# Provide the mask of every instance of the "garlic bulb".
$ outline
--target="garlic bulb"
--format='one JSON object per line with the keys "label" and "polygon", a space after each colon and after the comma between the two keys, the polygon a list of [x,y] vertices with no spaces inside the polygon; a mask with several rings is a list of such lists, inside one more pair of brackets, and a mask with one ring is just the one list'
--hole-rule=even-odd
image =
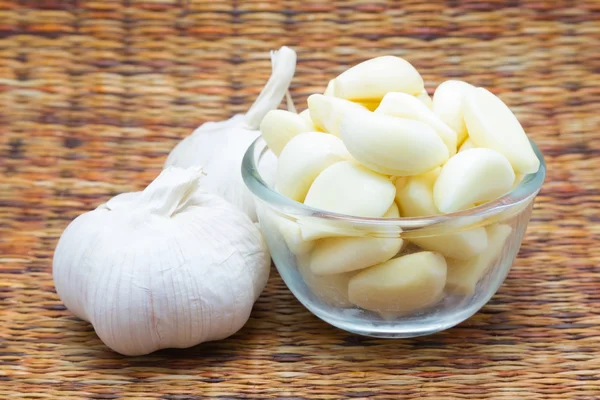
{"label": "garlic bulb", "polygon": [[76,218],[66,229],[59,240],[53,259],[53,277],[58,294],[68,309],[80,318],[90,322],[101,340],[110,348],[125,355],[142,355],[164,348],[184,348],[204,342],[226,338],[240,329],[248,319],[253,305],[266,284],[270,268],[270,256],[260,231],[240,210],[217,195],[203,192],[199,184],[203,178],[201,168],[182,169],[171,167],[166,169],[143,191],[118,195],[99,207]]}
{"label": "garlic bulb", "polygon": [[[199,127],[189,136],[181,141],[170,153],[165,163],[165,167],[174,166],[185,168],[192,166],[202,166],[207,175],[201,183],[207,190],[220,195],[244,211],[253,221],[257,221],[253,197],[245,185],[241,175],[241,164],[243,156],[250,145],[260,134],[259,125],[267,112],[277,107],[285,96],[294,74],[296,62],[296,53],[291,49],[284,46],[279,51],[271,52],[272,68],[272,75],[258,97],[245,115],[239,114],[234,116],[228,120],[220,122],[208,122]],[[270,175],[274,172],[265,171]]]}

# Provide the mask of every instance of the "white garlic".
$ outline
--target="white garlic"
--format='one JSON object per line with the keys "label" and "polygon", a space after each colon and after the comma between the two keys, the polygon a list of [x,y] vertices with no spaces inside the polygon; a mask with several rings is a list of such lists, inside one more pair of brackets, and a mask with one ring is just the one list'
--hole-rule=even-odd
{"label": "white garlic", "polygon": [[475,148],[475,146],[471,139],[467,137],[460,147],[458,151],[459,152],[460,152],[473,148]]}
{"label": "white garlic", "polygon": [[252,106],[245,115],[236,115],[228,120],[220,122],[208,122],[199,127],[189,136],[181,141],[170,153],[164,166],[175,166],[184,168],[192,166],[202,166],[207,175],[201,184],[208,190],[220,195],[244,211],[253,221],[257,220],[253,196],[242,180],[241,171],[241,164],[243,156],[250,145],[260,134],[258,130],[260,123],[269,110],[274,109],[280,104],[288,89],[295,71],[296,59],[296,53],[291,49],[284,46],[279,51],[271,52],[272,68],[272,75]]}
{"label": "white garlic", "polygon": [[418,175],[430,171],[445,162],[449,156],[448,148],[433,128],[422,122],[410,119],[394,117],[372,112],[358,110],[353,112],[348,112],[343,115],[340,126],[340,135],[348,151],[358,162],[379,173],[398,176]]}
{"label": "white garlic", "polygon": [[351,272],[325,276],[317,276],[311,271],[309,263],[309,255],[305,254],[297,257],[297,267],[306,285],[316,298],[329,305],[336,307],[347,308],[353,306],[348,299],[348,285],[350,280],[357,272]]}
{"label": "white garlic", "polygon": [[314,131],[312,121],[310,124],[303,118],[297,114],[289,111],[276,109],[268,112],[263,119],[260,125],[260,130],[263,138],[275,155],[279,156],[286,144],[294,137],[300,133],[309,132]]}
{"label": "white garlic", "polygon": [[388,178],[370,170],[353,161],[342,161],[333,164],[320,173],[311,185],[304,202],[307,206],[336,213],[362,217],[382,217],[389,209],[394,201],[395,195],[395,186]]}
{"label": "white garlic", "polygon": [[514,114],[502,100],[484,88],[476,88],[466,94],[463,107],[464,120],[469,133],[469,137],[476,147],[486,147],[497,151],[507,158],[517,173],[528,174],[537,172],[541,163],[536,155],[522,126]]}
{"label": "white garlic", "polygon": [[375,112],[381,114],[420,121],[433,128],[447,146],[450,156],[455,155],[457,148],[457,134],[420,100],[416,97],[405,93],[395,92],[391,92],[385,95]]}
{"label": "white garlic", "polygon": [[461,260],[465,260],[475,256],[483,252],[488,247],[488,238],[485,228],[478,227],[460,232],[410,239],[411,242],[426,250],[438,252],[445,256]]}
{"label": "white garlic", "polygon": [[497,261],[505,246],[506,242],[512,231],[511,226],[506,224],[495,224],[486,228],[489,239],[489,245],[483,252],[467,261],[449,258],[447,260],[448,271],[446,287],[450,291],[462,294],[473,294],[479,281],[493,265]]}
{"label": "white garlic", "polygon": [[418,94],[417,96],[416,94],[417,99],[418,99],[426,106],[430,109],[432,109],[433,105],[433,103],[432,99],[429,95],[425,89]]}
{"label": "white garlic", "polygon": [[432,102],[432,109],[448,126],[456,132],[457,136],[457,143],[460,144],[464,141],[468,134],[463,115],[463,106],[465,95],[476,88],[467,82],[456,80],[447,80],[439,85],[435,90]]}
{"label": "white garlic", "polygon": [[303,118],[305,122],[306,122],[312,127],[311,130],[312,131],[321,131],[314,123],[310,115],[310,111],[308,108],[298,114],[301,118]]}
{"label": "white garlic", "polygon": [[314,94],[308,97],[307,102],[309,108],[310,116],[314,124],[319,130],[338,136],[340,136],[339,129],[342,118],[345,113],[353,113],[359,111],[367,111],[367,109],[361,105],[344,99],[317,94]]}
{"label": "white garlic", "polygon": [[396,202],[398,203],[402,216],[407,217],[413,217],[430,216],[439,214],[439,210],[435,206],[433,198],[433,188],[436,180],[442,168],[438,167],[424,174],[408,177],[404,179],[397,179],[395,183],[396,187]]}
{"label": "white garlic", "polygon": [[508,192],[515,181],[515,174],[507,158],[498,152],[488,148],[472,148],[458,153],[450,159],[442,168],[439,175],[434,184],[434,202],[438,210],[444,213],[450,213],[470,208],[477,204],[493,200]]}
{"label": "white garlic", "polygon": [[[403,245],[403,240],[399,238],[348,237],[332,237],[319,240],[314,249],[311,256],[310,265],[311,271],[318,276],[338,274],[362,269],[387,261],[399,253]],[[397,206],[393,203],[389,210],[383,216],[383,218],[399,218],[399,211]]]}
{"label": "white garlic", "polygon": [[291,253],[297,256],[303,255],[310,252],[314,246],[314,241],[308,241],[303,239],[300,227],[297,221],[294,221],[272,213],[269,216],[273,221]]}
{"label": "white garlic", "polygon": [[270,266],[270,256],[260,231],[239,209],[219,196],[201,191],[199,181],[203,178],[200,168],[183,169],[172,167],[166,169],[142,192],[126,193],[115,197],[99,207],[76,218],[64,231],[56,248],[53,261],[53,277],[57,292],[68,309],[80,318],[90,322],[101,340],[110,348],[125,355],[142,355],[164,348],[185,348],[207,341],[222,339],[238,331],[247,321],[253,305],[267,282]]}
{"label": "white garlic", "polygon": [[396,258],[361,271],[350,279],[348,290],[349,299],[353,304],[368,310],[386,313],[410,313],[432,305],[441,298],[446,281],[447,267],[444,257],[437,253],[431,252],[419,252]]}
{"label": "white garlic", "polygon": [[276,189],[282,194],[299,202],[303,202],[310,187],[317,176],[325,169],[335,163],[349,159],[350,156],[339,137],[320,132],[306,132],[293,137],[280,154],[276,176]]}
{"label": "white garlic", "polygon": [[407,61],[399,57],[391,56],[382,56],[367,60],[352,67],[347,70],[334,79],[332,85],[332,93],[334,96],[351,100],[380,100],[387,92],[403,92],[415,95],[420,94],[424,88],[424,83],[422,78],[416,69]]}

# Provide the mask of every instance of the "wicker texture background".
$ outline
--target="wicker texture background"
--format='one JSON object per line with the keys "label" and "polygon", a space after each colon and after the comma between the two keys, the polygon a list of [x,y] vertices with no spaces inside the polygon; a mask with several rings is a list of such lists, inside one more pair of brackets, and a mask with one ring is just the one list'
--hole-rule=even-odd
{"label": "wicker texture background", "polygon": [[[600,4],[597,0],[549,1],[366,1],[178,1],[174,0],[74,1],[0,1],[0,398],[75,398],[108,399],[128,398],[193,399],[209,397],[254,399],[275,398],[588,399],[600,398]],[[168,151],[202,121],[223,119],[248,108],[270,74],[267,50],[292,45],[300,57],[292,93],[301,110],[309,93],[323,90],[326,81],[350,65],[375,55],[392,54],[406,57],[421,71],[430,94],[443,79],[458,78],[491,88],[509,104],[547,156],[548,176],[539,198],[520,255],[502,289],[481,312],[454,329],[428,337],[394,341],[355,337],[325,324],[304,309],[287,290],[275,270],[245,329],[229,339],[185,350],[163,351],[146,357],[126,358],[111,352],[98,339],[90,325],[73,317],[59,302],[51,279],[51,260],[56,241],[70,220],[120,192],[141,189],[157,175]]]}

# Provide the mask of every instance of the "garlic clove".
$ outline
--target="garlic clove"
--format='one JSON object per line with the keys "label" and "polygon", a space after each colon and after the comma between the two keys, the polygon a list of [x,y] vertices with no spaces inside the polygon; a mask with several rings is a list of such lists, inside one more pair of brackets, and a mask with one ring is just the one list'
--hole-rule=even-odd
{"label": "garlic clove", "polygon": [[365,309],[382,313],[396,313],[401,314],[414,312],[435,304],[441,298],[446,280],[446,261],[440,254],[432,252],[419,252],[393,259],[381,264],[365,269],[350,279],[348,290],[349,300],[354,304]]}
{"label": "garlic clove", "polygon": [[475,292],[476,285],[498,258],[501,254],[506,242],[512,231],[511,226],[504,224],[498,224],[487,227],[488,240],[489,244],[485,251],[474,257],[468,260],[447,259],[448,269],[446,288],[453,292],[467,295]]}
{"label": "garlic clove", "polygon": [[263,138],[273,153],[278,157],[288,141],[300,133],[309,132],[313,131],[313,123],[309,124],[301,117],[297,114],[284,110],[275,109],[268,112],[265,116],[260,125],[260,129]]}
{"label": "garlic clove", "polygon": [[461,152],[472,148],[476,148],[476,147],[470,138],[466,137],[468,138],[463,142],[458,151],[459,152]]}
{"label": "garlic clove", "polygon": [[317,94],[312,94],[307,100],[311,118],[315,125],[318,129],[336,136],[340,136],[339,129],[342,117],[346,112],[366,111],[366,108],[359,104],[343,99]]}
{"label": "garlic clove", "polygon": [[[399,238],[381,238],[353,237],[347,238],[340,237],[336,238],[328,238],[318,241],[311,256],[310,265],[311,271],[316,275],[330,275],[348,272],[366,268],[370,266],[384,262],[390,259],[400,252],[403,244],[403,240]],[[393,203],[389,210],[384,214],[383,218],[399,218],[398,207]]]}
{"label": "garlic clove", "polygon": [[350,237],[360,235],[364,233],[347,224],[343,224],[338,221],[332,222],[334,221],[325,220],[320,217],[301,217],[297,220],[301,230],[302,238],[306,241],[311,241],[331,237]]}
{"label": "garlic clove", "polygon": [[447,125],[431,110],[416,97],[405,93],[389,93],[385,95],[375,113],[420,121],[428,125],[434,129],[447,146],[450,156],[455,155],[457,148],[457,134]]}
{"label": "garlic clove", "polygon": [[303,111],[298,114],[301,118],[303,118],[308,125],[311,126],[311,131],[313,131],[317,132],[322,131],[316,126],[311,118],[310,113],[310,111],[307,107],[307,109]]}
{"label": "garlic clove", "polygon": [[423,79],[414,67],[407,61],[399,57],[391,56],[381,56],[363,62],[350,68],[334,79],[333,90],[334,96],[350,100],[380,100],[387,92],[402,92],[416,95],[422,92],[424,88]]}
{"label": "garlic clove", "polygon": [[434,202],[438,210],[444,213],[450,213],[469,208],[475,204],[493,200],[508,192],[515,181],[515,174],[508,160],[501,154],[493,150],[484,148],[475,148],[458,153],[449,160],[442,168],[434,186]]}
{"label": "garlic clove", "polygon": [[457,143],[460,144],[465,140],[468,134],[463,115],[464,99],[467,93],[476,88],[466,82],[458,80],[447,80],[439,85],[435,91],[432,102],[432,108],[435,114],[451,128],[457,133]]}
{"label": "garlic clove", "polygon": [[409,239],[411,242],[426,250],[438,252],[447,257],[463,260],[471,258],[483,252],[488,247],[488,240],[485,228],[480,227],[461,232],[425,237]]}
{"label": "garlic clove", "polygon": [[522,182],[525,177],[525,175],[521,174],[516,174],[515,176],[515,180],[513,184],[513,185],[510,190],[512,190],[519,186],[521,182]]}
{"label": "garlic clove", "polygon": [[[355,216],[363,216],[382,217],[386,204],[393,204],[393,197],[389,197],[395,190],[391,180],[368,169],[353,161],[334,164],[317,177],[305,199],[305,205],[333,212]],[[325,238],[342,236],[347,237],[363,235],[364,232],[353,227],[351,223],[340,221],[331,221],[318,217],[303,217],[298,220],[304,240],[313,240]]]}
{"label": "garlic clove", "polygon": [[330,80],[327,85],[325,90],[323,93],[324,97],[325,96],[335,97],[334,92],[334,84],[335,84],[334,80]]}
{"label": "garlic clove", "polygon": [[528,174],[538,172],[540,162],[535,154],[527,136],[517,118],[502,100],[484,88],[478,88],[466,94],[464,106],[464,114],[465,122],[469,132],[469,136],[476,146],[489,148],[497,151],[507,158],[517,173]]}
{"label": "garlic clove", "polygon": [[430,216],[440,214],[433,200],[433,188],[436,180],[442,168],[438,167],[431,171],[424,174],[405,178],[405,180],[396,180],[396,200],[404,217],[413,217]]}
{"label": "garlic clove", "polygon": [[263,180],[269,187],[273,188],[275,185],[277,169],[278,169],[278,158],[272,151],[267,149],[261,157],[258,163],[257,169],[260,175]]}
{"label": "garlic clove", "polygon": [[313,248],[315,243],[314,241],[306,240],[302,237],[300,227],[297,222],[281,217],[273,215],[274,221],[288,248],[290,252],[297,256],[303,255],[310,252]]}
{"label": "garlic clove", "polygon": [[310,187],[317,176],[330,165],[351,158],[340,139],[334,136],[319,132],[309,132],[300,134],[291,139],[280,154],[276,180],[276,189],[282,194],[299,202],[303,202]]}
{"label": "garlic clove", "polygon": [[432,99],[429,95],[425,89],[423,89],[420,93],[416,95],[416,98],[424,104],[427,108],[432,109],[433,107],[433,103]]}
{"label": "garlic clove", "polygon": [[422,122],[414,120],[394,117],[366,111],[344,113],[340,127],[341,137],[350,154],[360,163],[379,173],[397,176],[417,175],[430,171],[445,162],[449,156],[448,149],[437,133],[429,126]]}
{"label": "garlic clove", "polygon": [[395,193],[395,187],[389,179],[360,165],[353,161],[343,161],[331,165],[318,175],[312,184],[303,202],[308,206],[327,211],[359,217],[382,217],[388,210],[394,201]]}
{"label": "garlic clove", "polygon": [[309,256],[305,255],[297,258],[297,267],[306,285],[316,298],[328,305],[335,307],[342,308],[353,307],[348,298],[348,284],[351,277],[355,275],[355,272],[325,276],[316,276],[311,270],[309,264]]}

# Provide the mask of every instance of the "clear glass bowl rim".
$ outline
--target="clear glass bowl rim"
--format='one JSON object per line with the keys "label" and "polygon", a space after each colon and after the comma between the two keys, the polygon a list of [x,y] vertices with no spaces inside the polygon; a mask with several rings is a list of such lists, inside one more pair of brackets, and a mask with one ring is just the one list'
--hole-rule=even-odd
{"label": "clear glass bowl rim", "polygon": [[543,155],[535,143],[530,139],[533,150],[540,161],[540,167],[536,173],[526,175],[519,185],[503,196],[493,201],[459,212],[423,217],[377,218],[359,217],[335,213],[313,208],[284,196],[268,186],[260,174],[256,162],[268,148],[260,135],[250,146],[243,157],[241,171],[244,182],[253,195],[267,204],[283,216],[302,217],[315,217],[333,221],[338,221],[352,224],[357,227],[362,225],[371,229],[380,227],[383,229],[391,227],[399,228],[403,230],[414,230],[440,224],[449,223],[460,225],[468,225],[473,221],[487,219],[511,209],[527,204],[533,200],[539,191],[546,175],[546,165]]}

